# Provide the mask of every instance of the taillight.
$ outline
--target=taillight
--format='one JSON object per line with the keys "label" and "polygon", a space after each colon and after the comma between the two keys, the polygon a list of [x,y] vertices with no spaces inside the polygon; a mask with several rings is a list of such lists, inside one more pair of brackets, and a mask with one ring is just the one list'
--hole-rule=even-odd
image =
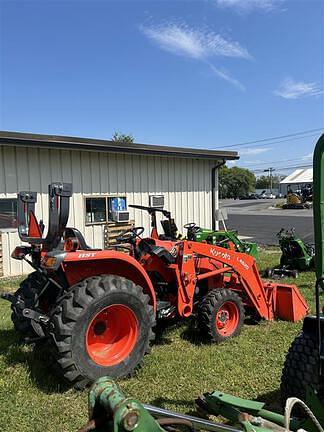
{"label": "taillight", "polygon": [[64,243],[64,250],[68,252],[73,252],[79,249],[80,245],[78,239],[75,237],[70,237],[66,239]]}
{"label": "taillight", "polygon": [[15,259],[19,260],[23,260],[26,255],[30,253],[31,253],[31,248],[23,246],[17,246],[13,251],[11,255],[12,258]]}

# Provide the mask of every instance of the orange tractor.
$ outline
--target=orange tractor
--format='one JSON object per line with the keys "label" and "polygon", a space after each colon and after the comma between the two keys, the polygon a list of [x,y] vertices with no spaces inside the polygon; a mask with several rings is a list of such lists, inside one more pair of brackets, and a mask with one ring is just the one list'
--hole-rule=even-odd
{"label": "orange tractor", "polygon": [[276,318],[293,321],[302,319],[308,310],[308,306],[296,286],[261,281],[254,258],[245,254],[213,245],[186,240],[165,240],[158,237],[140,238],[145,228],[137,227],[119,237],[120,244],[129,244],[130,254],[114,250],[101,250],[89,248],[79,230],[66,227],[69,213],[69,200],[72,193],[72,185],[64,183],[54,183],[49,186],[49,217],[47,234],[43,236],[44,224],[38,222],[34,213],[37,194],[32,192],[22,192],[18,194],[18,228],[20,239],[29,246],[19,246],[12,253],[12,258],[25,260],[36,270],[24,280],[15,294],[6,294],[2,296],[11,302],[13,323],[16,329],[28,336],[30,342],[44,341],[60,375],[71,384],[80,388],[102,376],[120,377],[129,375],[141,364],[154,338],[153,330],[157,320],[170,318],[195,316],[198,326],[209,340],[217,343],[239,334],[246,315],[268,320]]}

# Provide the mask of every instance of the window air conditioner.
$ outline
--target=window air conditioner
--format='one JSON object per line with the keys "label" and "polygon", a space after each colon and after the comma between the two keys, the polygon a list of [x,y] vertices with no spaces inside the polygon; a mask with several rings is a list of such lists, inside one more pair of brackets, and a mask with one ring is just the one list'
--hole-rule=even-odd
{"label": "window air conditioner", "polygon": [[113,211],[112,213],[112,217],[113,221],[118,222],[116,223],[121,223],[125,222],[128,223],[129,221],[129,212],[127,211]]}

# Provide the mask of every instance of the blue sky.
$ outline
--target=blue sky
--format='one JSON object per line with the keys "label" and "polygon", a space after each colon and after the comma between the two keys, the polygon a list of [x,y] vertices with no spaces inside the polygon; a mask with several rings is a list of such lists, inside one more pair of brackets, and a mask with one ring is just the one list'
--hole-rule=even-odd
{"label": "blue sky", "polygon": [[[56,0],[28,1],[0,0],[1,16],[1,102],[0,129],[17,131],[103,138],[110,138],[115,130],[133,134],[136,142],[221,149],[234,144],[324,127],[323,80],[323,32],[324,8],[322,0],[266,0],[136,1]],[[260,170],[268,164],[277,167],[292,166],[310,162],[312,149],[320,132],[316,131],[282,142],[256,143],[239,147],[241,155],[240,165]]]}

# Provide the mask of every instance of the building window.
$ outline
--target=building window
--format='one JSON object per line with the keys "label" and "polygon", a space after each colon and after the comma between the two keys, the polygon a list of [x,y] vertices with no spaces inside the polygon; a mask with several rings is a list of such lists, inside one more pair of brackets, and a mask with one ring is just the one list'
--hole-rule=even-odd
{"label": "building window", "polygon": [[104,223],[113,220],[112,215],[113,211],[119,211],[127,209],[126,197],[86,197],[86,224],[100,223]]}
{"label": "building window", "polygon": [[86,222],[89,223],[93,223],[104,222],[108,219],[107,218],[106,198],[86,198]]}
{"label": "building window", "polygon": [[17,228],[17,199],[0,199],[0,229],[4,229]]}

